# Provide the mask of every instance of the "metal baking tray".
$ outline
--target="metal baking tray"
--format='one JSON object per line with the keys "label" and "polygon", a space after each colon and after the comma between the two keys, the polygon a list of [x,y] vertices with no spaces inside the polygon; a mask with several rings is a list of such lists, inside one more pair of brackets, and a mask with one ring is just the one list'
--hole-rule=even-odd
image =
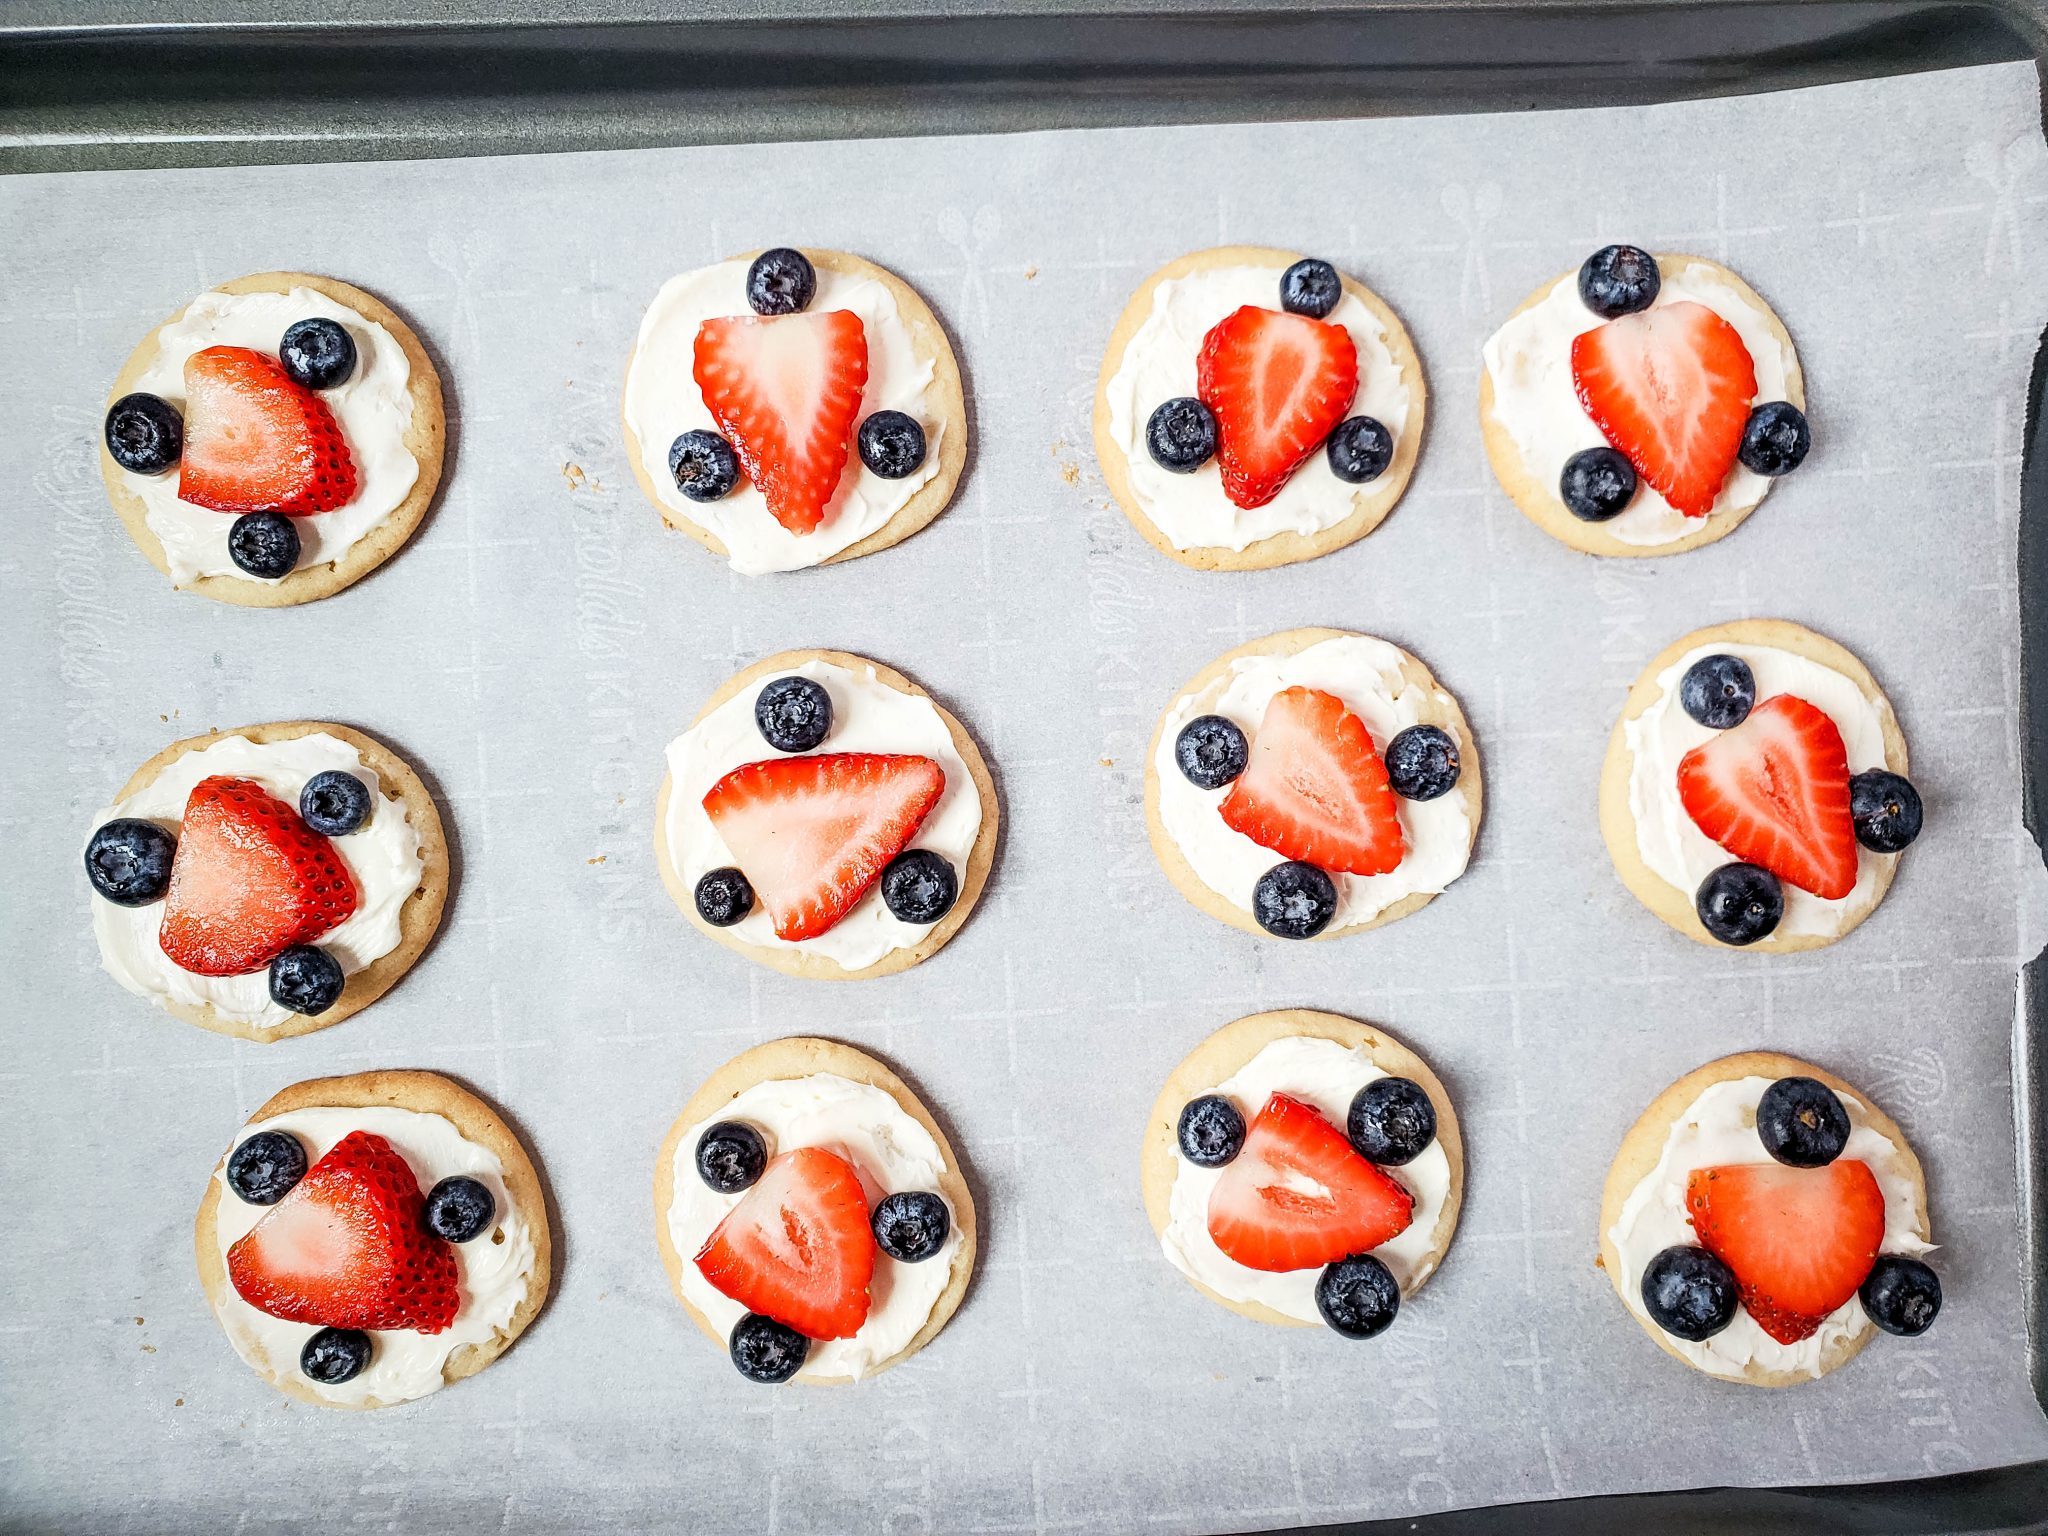
{"label": "metal baking tray", "polygon": [[[683,144],[1609,105],[1748,93],[1933,68],[2048,57],[2048,0],[1947,4],[1920,0],[1180,0],[1098,5],[1066,0],[608,0],[579,5],[526,0],[333,1],[318,8],[282,0],[12,0],[0,13],[0,172],[23,172],[426,157]],[[1541,1536],[1669,1530],[1813,1535],[2048,1532],[2048,1461],[1978,1473],[1865,1486],[1653,1493],[1509,1506],[1325,1529],[1365,1536]],[[2030,1375],[2048,1413],[2048,956],[2024,968],[2013,1033],[2013,1085]],[[2038,843],[2048,816],[2048,424],[2042,411],[2048,344],[2038,348],[2028,398],[2019,541],[2025,824]]]}

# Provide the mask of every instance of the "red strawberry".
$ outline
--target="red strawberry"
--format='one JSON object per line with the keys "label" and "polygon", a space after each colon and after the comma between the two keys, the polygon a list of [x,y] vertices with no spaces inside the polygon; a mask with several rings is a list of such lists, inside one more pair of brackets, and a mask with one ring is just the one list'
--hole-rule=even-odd
{"label": "red strawberry", "polygon": [[913,755],[837,754],[764,760],[739,767],[715,783],[702,800],[707,815],[771,915],[777,935],[790,942],[815,937],[831,929],[858,902],[885,867],[907,845],[942,794],[946,773],[933,759]]}
{"label": "red strawberry", "polygon": [[248,348],[216,346],[194,353],[184,365],[185,415],[178,499],[225,513],[264,510],[301,515],[332,510],[346,504],[356,493],[358,476],[344,436],[325,400],[289,377],[275,358]]}
{"label": "red strawberry", "polygon": [[1608,440],[1671,505],[1690,518],[1708,515],[1736,458],[1757,384],[1751,356],[1736,329],[1704,304],[1681,301],[1626,315],[1579,334],[1572,343],[1571,364],[1578,397]]}
{"label": "red strawberry", "polygon": [[806,1147],[778,1156],[717,1226],[694,1261],[712,1287],[756,1313],[764,1314],[814,1340],[852,1337],[868,1318],[875,1253],[870,1214],[857,1173],[845,1160],[819,1147]]}
{"label": "red strawberry", "polygon": [[1217,418],[1219,439],[1218,459],[1225,493],[1236,506],[1249,509],[1267,504],[1345,416],[1358,388],[1359,366],[1354,340],[1343,326],[1284,311],[1245,305],[1218,322],[1205,336],[1198,358],[1198,396]]}
{"label": "red strawberry", "polygon": [[695,340],[693,374],[707,406],[729,439],[748,477],[763,493],[771,516],[794,535],[817,530],[839,484],[868,372],[867,344],[861,319],[849,311],[833,310],[769,317],[749,315],[703,321]]}
{"label": "red strawberry", "polygon": [[1828,1316],[1855,1294],[1873,1266],[1885,1232],[1884,1198],[1869,1167],[1859,1160],[1840,1159],[1822,1168],[1800,1169],[1771,1162],[1696,1169],[1689,1175],[1686,1194],[1687,1213],[1702,1244],[1731,1268],[1745,1307],[1769,1336],[1787,1345],[1811,1336]]}
{"label": "red strawberry", "polygon": [[1218,807],[1226,825],[1287,858],[1306,861],[1327,869],[1366,875],[1386,873],[1399,865],[1406,848],[1387,772],[1364,724],[1335,695],[1295,686],[1275,694],[1252,741],[1249,763]]}
{"label": "red strawberry", "polygon": [[409,1163],[381,1136],[356,1130],[339,1142],[227,1252],[228,1274],[238,1295],[256,1309],[286,1321],[352,1329],[403,1329],[436,1334],[453,1324],[460,1302],[454,1250],[425,1225],[423,1197]]}
{"label": "red strawberry", "polygon": [[1318,1267],[1380,1246],[1407,1228],[1413,1218],[1413,1196],[1394,1179],[1360,1155],[1344,1135],[1308,1106],[1284,1094],[1274,1094],[1255,1118],[1237,1157],[1226,1166],[1210,1194],[1206,1227],[1220,1251],[1238,1263],[1261,1271],[1278,1272]]}
{"label": "red strawberry", "polygon": [[1677,775],[1678,794],[1688,815],[1700,830],[1738,859],[1760,865],[1790,884],[1830,900],[1848,896],[1856,881],[1858,855],[1851,809],[1847,755],[1839,729],[1826,713],[1797,696],[1776,695],[1759,703],[1739,726],[1716,734],[1681,758]]}
{"label": "red strawberry", "polygon": [[250,780],[216,775],[198,782],[188,797],[160,926],[159,947],[180,969],[206,976],[238,975],[261,970],[286,948],[311,942],[344,922],[357,908],[356,882],[330,842],[307,827],[296,811]]}

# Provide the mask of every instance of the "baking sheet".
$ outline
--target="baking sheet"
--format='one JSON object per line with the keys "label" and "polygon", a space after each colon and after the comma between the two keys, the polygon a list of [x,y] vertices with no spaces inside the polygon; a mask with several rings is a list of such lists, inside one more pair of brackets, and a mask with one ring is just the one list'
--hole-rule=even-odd
{"label": "baking sheet", "polygon": [[[2048,311],[2048,177],[2033,69],[2016,65],[1720,102],[1572,113],[0,180],[0,476],[14,512],[0,563],[3,968],[13,997],[0,1076],[0,1524],[129,1531],[357,1524],[435,1530],[1206,1531],[1662,1486],[1847,1481],[1954,1471],[2048,1456],[2024,1374],[2008,1071],[2015,969],[2040,946],[2043,871],[2020,822],[2014,545],[2027,369]],[[288,1081],[390,1065],[449,1070],[501,1102],[538,1151],[558,1209],[556,1294],[523,1342],[482,1376],[401,1411],[341,1416],[284,1401],[232,1356],[193,1278],[188,1223],[212,1164],[242,1118]],[[396,744],[442,797],[458,878],[440,941],[389,999],[339,1028],[265,1048],[205,1035],[148,1008],[98,972],[76,852],[94,808],[165,741],[212,727],[303,716],[352,722]],[[335,600],[268,614],[172,595],[107,510],[93,454],[103,390],[138,337],[203,286],[278,266],[334,273],[391,299],[439,354],[455,406],[447,488],[425,530],[385,571]],[[885,555],[781,579],[736,579],[642,503],[620,452],[616,391],[641,306],[673,271],[782,241],[858,249],[908,276],[952,327],[978,419],[968,480],[934,527]],[[908,671],[950,704],[984,744],[1003,791],[1007,827],[989,896],[951,948],[907,976],[840,988],[777,977],[701,940],[671,907],[651,864],[651,811],[664,745],[728,673],[770,651],[819,644],[861,651]],[[920,1087],[965,1154],[984,1217],[983,1263],[964,1309],[928,1351],[857,1390],[764,1390],[744,1383],[674,1305],[653,1246],[649,1189],[654,1148],[693,1085],[744,1046],[805,1030],[879,1051]],[[1599,1187],[1620,1132],[1658,1088],[1703,1059],[1753,1045],[1805,1054],[1849,1076],[1899,1119],[1927,1164],[1948,1309],[1922,1341],[1882,1339],[1827,1381],[1769,1395],[1712,1383],[1654,1350],[1593,1266]],[[1201,576],[1158,557],[1106,500],[1088,441],[1098,351],[1130,288],[1167,257],[1229,240],[1301,247],[1363,276],[1407,318],[1430,376],[1430,434],[1406,501],[1363,545],[1278,572]],[[1411,646],[1463,700],[1488,769],[1488,813],[1473,868],[1432,908],[1385,931],[1319,946],[1250,939],[1202,917],[1171,892],[1144,842],[1143,742],[1177,685],[1224,648],[1302,623],[1357,627]],[[1795,957],[1708,953],[1668,933],[1620,888],[1598,839],[1593,791],[1606,732],[1636,671],[1680,632],[1749,614],[1800,619],[1858,651],[1899,706],[1930,820],[1879,915],[1839,947]],[[1157,1083],[1188,1048],[1231,1017],[1288,1004],[1371,1017],[1422,1051],[1453,1089],[1469,1143],[1467,1209],[1445,1267],[1378,1342],[1257,1327],[1202,1300],[1159,1255],[1136,1194],[1137,1139]],[[1539,535],[1492,485],[1473,420],[1479,343],[1530,289],[1617,237],[1727,260],[1775,303],[1806,363],[1817,448],[1806,466],[1726,542],[1668,562],[1592,562]]]}

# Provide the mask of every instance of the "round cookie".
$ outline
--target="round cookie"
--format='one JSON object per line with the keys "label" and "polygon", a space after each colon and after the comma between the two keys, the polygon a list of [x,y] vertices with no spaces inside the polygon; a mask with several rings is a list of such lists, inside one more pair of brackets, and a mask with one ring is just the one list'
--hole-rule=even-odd
{"label": "round cookie", "polygon": [[[994,860],[1000,812],[994,781],[977,745],[958,719],[936,701],[931,701],[975,783],[981,806],[980,828],[959,877],[959,890],[951,911],[916,945],[894,950],[866,967],[849,970],[827,955],[750,943],[730,929],[710,925],[698,914],[692,889],[676,869],[667,841],[668,809],[674,786],[672,775],[665,773],[655,802],[654,835],[657,866],[666,889],[688,920],[708,937],[751,960],[790,975],[825,980],[850,980],[891,975],[908,969],[935,954],[961,929],[984,888]],[[849,669],[872,669],[877,682],[912,697],[932,699],[925,690],[901,674],[861,656],[835,650],[811,649],[782,652],[761,661],[733,676],[709,698],[692,721],[692,727],[765,676],[787,671],[809,661],[821,661]]]}
{"label": "round cookie", "polygon": [[[686,1258],[674,1247],[667,1217],[675,1196],[673,1170],[680,1139],[690,1128],[713,1117],[740,1094],[760,1083],[793,1079],[826,1073],[883,1090],[935,1140],[944,1164],[938,1187],[952,1210],[954,1228],[961,1237],[947,1282],[925,1323],[905,1347],[866,1373],[871,1377],[908,1359],[938,1335],[960,1305],[971,1279],[977,1250],[977,1219],[972,1197],[955,1152],[941,1127],[906,1084],[886,1065],[854,1047],[816,1037],[790,1037],[755,1046],[719,1067],[688,1100],[663,1141],[656,1158],[653,1194],[657,1243],[676,1298],[697,1326],[722,1348],[728,1341],[686,1296],[681,1279]],[[817,1376],[804,1371],[793,1379],[820,1385],[847,1384],[849,1376]]]}
{"label": "round cookie", "polygon": [[[1461,1133],[1448,1092],[1430,1068],[1406,1046],[1374,1027],[1340,1015],[1305,1009],[1284,1009],[1247,1016],[1222,1027],[1197,1046],[1170,1074],[1151,1110],[1140,1151],[1140,1178],[1146,1213],[1155,1233],[1163,1237],[1170,1223],[1170,1202],[1177,1169],[1177,1122],[1185,1103],[1229,1079],[1274,1041],[1300,1037],[1327,1039],[1348,1049],[1365,1048],[1373,1063],[1390,1075],[1408,1078],[1424,1089],[1437,1115],[1437,1136],[1449,1166],[1451,1183],[1430,1242],[1427,1271],[1403,1297],[1411,1297],[1439,1267],[1454,1235],[1462,1204],[1464,1164]],[[1317,1323],[1288,1315],[1256,1302],[1233,1302],[1192,1277],[1182,1276],[1208,1299],[1255,1321],[1285,1326],[1316,1327]]]}
{"label": "round cookie", "polygon": [[[1908,772],[1907,747],[1891,705],[1867,667],[1844,647],[1791,621],[1751,619],[1705,627],[1679,639],[1654,658],[1635,682],[1611,733],[1600,779],[1599,810],[1602,834],[1617,875],[1642,904],[1674,930],[1704,945],[1724,952],[1730,948],[1708,934],[1697,915],[1694,893],[1681,890],[1644,864],[1628,793],[1635,760],[1626,740],[1626,725],[1642,716],[1658,698],[1657,676],[1694,648],[1719,644],[1744,644],[1781,650],[1812,660],[1848,677],[1877,709],[1882,729],[1886,767],[1903,776]],[[1793,953],[1825,947],[1851,932],[1880,905],[1895,875],[1897,856],[1878,856],[1873,885],[1865,897],[1847,908],[1842,929],[1835,935],[1774,933],[1742,948],[1767,953]]]}
{"label": "round cookie", "polygon": [[[914,354],[933,369],[928,398],[945,427],[939,446],[937,473],[879,528],[817,564],[827,565],[882,551],[912,536],[934,520],[949,504],[964,470],[968,424],[960,368],[945,330],[921,294],[893,272],[853,254],[829,249],[802,248],[802,253],[818,270],[871,279],[888,290],[909,333]],[[642,445],[625,415],[622,389],[621,425],[628,464],[640,489],[668,527],[685,533],[721,558],[730,558],[730,550],[716,533],[666,505],[645,468]],[[638,351],[637,342],[625,365],[630,377]],[[762,253],[755,249],[731,259],[750,261]],[[857,449],[848,449],[853,462],[858,463]]]}
{"label": "round cookie", "polygon": [[1131,484],[1128,459],[1112,434],[1108,387],[1121,368],[1128,348],[1151,313],[1156,289],[1163,283],[1201,271],[1250,266],[1270,266],[1274,279],[1273,305],[1277,308],[1279,276],[1302,255],[1274,248],[1238,244],[1192,253],[1171,261],[1147,277],[1132,296],[1112,332],[1099,370],[1093,417],[1093,433],[1098,460],[1107,485],[1132,524],[1154,548],[1185,565],[1198,570],[1262,570],[1312,559],[1349,545],[1374,531],[1401,497],[1415,466],[1425,426],[1427,393],[1420,359],[1400,318],[1377,294],[1350,276],[1340,273],[1344,293],[1358,300],[1381,325],[1408,397],[1410,413],[1397,441],[1394,458],[1382,475],[1356,489],[1353,511],[1342,520],[1311,534],[1283,532],[1253,542],[1240,551],[1226,546],[1179,547],[1144,511]]}
{"label": "round cookie", "polygon": [[[443,1365],[444,1383],[475,1375],[505,1351],[540,1311],[550,1289],[552,1245],[549,1213],[537,1170],[518,1138],[490,1105],[449,1078],[427,1071],[391,1070],[304,1081],[280,1090],[249,1117],[248,1125],[305,1109],[392,1107],[438,1115],[453,1123],[465,1139],[489,1150],[501,1164],[505,1187],[530,1227],[536,1257],[525,1295],[510,1320],[488,1340],[458,1347]],[[222,1320],[233,1289],[221,1257],[217,1221],[222,1185],[219,1177],[228,1153],[224,1152],[207,1184],[194,1225],[195,1254],[202,1286],[217,1320]],[[343,1403],[320,1395],[289,1364],[285,1370],[256,1367],[272,1385],[291,1397],[323,1407],[367,1410],[396,1405],[375,1398]]]}
{"label": "round cookie", "polygon": [[[1164,872],[1181,895],[1198,909],[1240,930],[1261,937],[1270,937],[1250,911],[1239,907],[1210,887],[1195,871],[1162,821],[1160,779],[1157,762],[1165,727],[1178,700],[1202,690],[1223,678],[1237,659],[1249,656],[1287,657],[1324,641],[1346,637],[1355,632],[1315,627],[1284,631],[1227,651],[1174,692],[1155,727],[1147,747],[1144,793],[1149,840]],[[1483,813],[1483,784],[1478,752],[1468,723],[1454,697],[1438,683],[1420,660],[1402,649],[1404,681],[1420,690],[1425,701],[1420,720],[1444,728],[1457,743],[1461,764],[1458,786],[1467,794],[1472,841],[1476,840]],[[1365,932],[1420,911],[1440,894],[1423,891],[1406,896],[1363,923],[1339,929],[1333,925],[1315,937],[1319,941]]]}
{"label": "round cookie", "polygon": [[[1719,1083],[1758,1075],[1772,1080],[1792,1076],[1811,1077],[1864,1106],[1868,1124],[1899,1147],[1914,1190],[1914,1222],[1922,1241],[1930,1240],[1924,1172],[1898,1125],[1851,1085],[1819,1067],[1776,1052],[1749,1051],[1724,1057],[1686,1073],[1657,1096],[1625,1134],[1606,1178],[1601,1201],[1599,1262],[1626,1308],[1661,1349],[1689,1366],[1693,1366],[1665,1333],[1630,1307],[1623,1286],[1624,1267],[1611,1233],[1631,1192],[1657,1167],[1672,1126],[1705,1090]],[[1859,1331],[1833,1343],[1822,1355],[1821,1374],[1825,1375],[1858,1353],[1876,1329],[1866,1320]],[[1795,1385],[1815,1378],[1802,1371],[1772,1370],[1751,1362],[1737,1379],[1763,1388]]]}
{"label": "round cookie", "polygon": [[449,886],[449,858],[444,832],[431,795],[414,770],[392,750],[359,730],[327,722],[295,721],[247,726],[175,741],[142,765],[119,791],[114,803],[122,803],[151,784],[173,761],[233,735],[258,743],[278,742],[315,734],[329,735],[349,744],[376,774],[383,789],[399,798],[420,838],[421,875],[419,884],[401,907],[399,945],[364,968],[348,975],[342,995],[332,1007],[317,1015],[294,1015],[278,1025],[265,1027],[221,1016],[210,1004],[165,1000],[161,1005],[178,1018],[217,1033],[260,1043],[298,1036],[338,1024],[386,993],[417,962],[438,929]]}
{"label": "round cookie", "polygon": [[[1495,394],[1489,369],[1479,369],[1479,410],[1484,444],[1494,475],[1515,505],[1539,528],[1566,545],[1588,554],[1635,558],[1674,555],[1714,542],[1730,533],[1760,505],[1763,498],[1717,511],[1698,521],[1699,526],[1679,539],[1654,545],[1632,544],[1613,535],[1603,524],[1579,519],[1564,506],[1555,481],[1547,482],[1529,469],[1520,449],[1495,412]],[[1803,374],[1789,333],[1762,297],[1732,270],[1705,258],[1660,252],[1656,257],[1661,275],[1667,282],[1691,270],[1710,272],[1757,306],[1790,361],[1784,398],[1804,411]],[[1512,313],[1518,316],[1544,301],[1560,281],[1575,281],[1577,269],[1541,286]]]}
{"label": "round cookie", "polygon": [[[447,443],[442,382],[431,358],[407,323],[377,297],[340,280],[306,273],[270,271],[221,284],[216,291],[230,294],[285,293],[305,287],[353,310],[390,333],[408,358],[412,417],[402,442],[418,466],[418,476],[406,498],[337,560],[299,567],[275,583],[220,574],[199,577],[179,588],[226,603],[256,607],[286,607],[330,596],[353,584],[390,558],[411,536],[425,516],[439,483]],[[158,537],[147,525],[145,504],[128,486],[102,440],[99,451],[101,469],[111,503],[135,543],[159,571],[169,574],[168,560]],[[131,391],[156,358],[160,333],[184,317],[183,307],[136,346],[107,395],[106,406]]]}

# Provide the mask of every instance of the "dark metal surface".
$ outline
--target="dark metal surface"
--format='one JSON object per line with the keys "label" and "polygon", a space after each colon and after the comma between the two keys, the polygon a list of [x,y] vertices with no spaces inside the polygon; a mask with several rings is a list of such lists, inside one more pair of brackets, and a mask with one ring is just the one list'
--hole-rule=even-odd
{"label": "dark metal surface", "polygon": [[[333,1],[317,8],[282,0],[10,0],[0,7],[0,172],[395,158],[678,144],[1618,104],[1755,91],[2048,54],[2048,0],[1959,5],[1910,0],[1145,0],[1113,6],[1058,0],[608,0],[582,5],[525,0]],[[1907,1536],[2048,1532],[2048,1462],[1963,1476],[1828,1489],[1719,1490],[1564,1501],[1330,1528],[1343,1536],[1618,1536],[1648,1531],[1755,1536]],[[2048,959],[2036,959],[2022,975],[2012,1054],[2030,1366],[2036,1397],[2048,1413]],[[2029,393],[2019,549],[2026,825],[2038,842],[2048,820],[2048,556],[2048,337],[2042,340]]]}

